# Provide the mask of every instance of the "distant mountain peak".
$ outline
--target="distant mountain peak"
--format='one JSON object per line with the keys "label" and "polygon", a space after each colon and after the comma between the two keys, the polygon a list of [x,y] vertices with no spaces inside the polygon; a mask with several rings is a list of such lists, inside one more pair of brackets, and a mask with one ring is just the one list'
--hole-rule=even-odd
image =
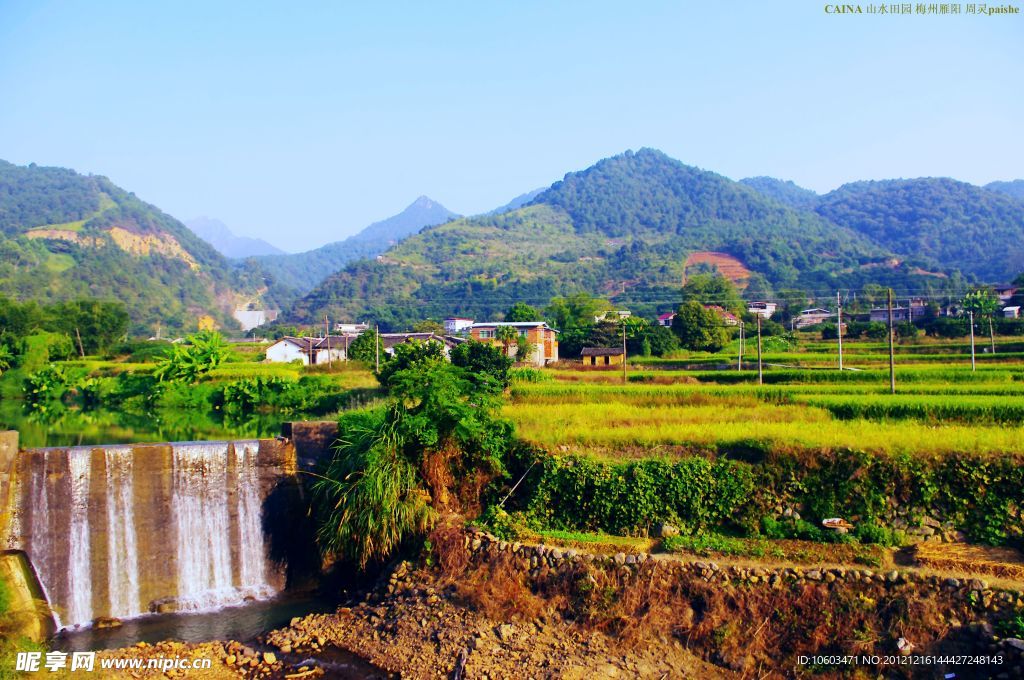
{"label": "distant mountain peak", "polygon": [[198,236],[212,245],[222,254],[230,258],[243,258],[255,256],[284,254],[284,251],[261,239],[239,236],[235,235],[221,220],[205,216],[195,218],[184,221],[185,225]]}

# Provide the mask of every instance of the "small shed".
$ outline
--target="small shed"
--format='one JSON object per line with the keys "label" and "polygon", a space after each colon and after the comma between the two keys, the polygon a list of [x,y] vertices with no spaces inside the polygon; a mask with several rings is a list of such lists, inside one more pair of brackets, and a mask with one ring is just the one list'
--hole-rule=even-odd
{"label": "small shed", "polygon": [[581,355],[583,360],[583,365],[589,367],[621,365],[624,359],[624,353],[622,348],[599,348],[586,347],[582,349]]}

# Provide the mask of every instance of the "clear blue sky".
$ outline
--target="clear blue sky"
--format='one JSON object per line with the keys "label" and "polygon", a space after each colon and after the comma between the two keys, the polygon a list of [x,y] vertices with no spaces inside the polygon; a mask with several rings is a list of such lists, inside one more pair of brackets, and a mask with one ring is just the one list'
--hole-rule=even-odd
{"label": "clear blue sky", "polygon": [[823,192],[857,179],[946,175],[977,183],[1024,177],[1024,16],[828,16],[822,2],[621,2],[254,2],[99,0],[0,0],[0,157],[19,164],[34,162],[104,175],[177,217],[216,216],[240,234],[262,237],[292,252],[339,239],[427,194],[460,213],[482,212],[627,148],[656,147],[685,162],[735,178],[767,173]]}

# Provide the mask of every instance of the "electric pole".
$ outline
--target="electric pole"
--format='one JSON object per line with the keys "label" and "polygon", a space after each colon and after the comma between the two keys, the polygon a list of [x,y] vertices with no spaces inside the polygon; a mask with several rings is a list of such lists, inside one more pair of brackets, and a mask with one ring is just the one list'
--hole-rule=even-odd
{"label": "electric pole", "polygon": [[838,322],[837,326],[838,348],[838,358],[839,370],[842,371],[843,367],[842,322],[842,311],[840,294],[837,290],[837,308]]}
{"label": "electric pole", "polygon": [[622,325],[622,341],[623,357],[622,361],[623,365],[623,384],[627,383],[627,372],[626,359],[627,355],[626,336],[626,327],[625,320],[623,320]]}
{"label": "electric pole", "polygon": [[328,366],[331,367],[332,360],[330,348],[330,343],[329,322],[328,317],[329,316],[325,315],[325,339],[327,351]]}
{"label": "electric pole", "polygon": [[975,339],[973,311],[969,310],[970,332],[971,360],[972,372],[976,371]]}
{"label": "electric pole", "polygon": [[894,333],[893,310],[893,292],[890,287],[888,290],[888,315],[889,337],[889,357],[890,379],[890,388],[891,394],[896,394],[894,353]]}
{"label": "electric pole", "polygon": [[380,366],[379,349],[380,345],[379,334],[379,325],[375,325],[375,369],[378,374],[379,372]]}
{"label": "electric pole", "polygon": [[761,316],[757,314],[757,346],[758,368],[758,384],[763,386],[763,375],[762,352],[761,325]]}
{"label": "electric pole", "polygon": [[740,321],[739,351],[738,354],[737,370],[740,371],[742,370],[742,363],[744,339],[744,322]]}

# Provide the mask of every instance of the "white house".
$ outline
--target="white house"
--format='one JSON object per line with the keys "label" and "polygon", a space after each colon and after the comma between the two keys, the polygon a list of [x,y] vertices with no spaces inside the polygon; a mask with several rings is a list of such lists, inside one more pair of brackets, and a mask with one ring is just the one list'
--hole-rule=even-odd
{"label": "white house", "polygon": [[303,338],[287,336],[279,340],[268,347],[266,353],[266,361],[273,363],[289,363],[298,359],[304,365],[326,364],[335,361],[346,361],[349,344],[354,340],[356,336],[350,335],[336,335],[320,338]]}
{"label": "white house", "polygon": [[747,309],[748,313],[758,315],[765,319],[769,319],[775,312],[777,308],[777,303],[771,302],[766,302],[754,301],[749,303]]}
{"label": "white house", "polygon": [[344,335],[350,334],[353,335],[357,335],[368,330],[369,328],[368,324],[362,323],[353,323],[339,322],[334,324],[334,330],[338,333]]}
{"label": "white house", "polygon": [[1004,318],[1012,319],[1016,319],[1021,317],[1021,306],[1008,306],[1003,308],[1003,314]]}
{"label": "white house", "polygon": [[397,345],[414,341],[421,342],[438,342],[442,347],[445,358],[449,358],[451,349],[460,343],[465,342],[465,338],[455,338],[443,337],[427,332],[421,333],[380,333],[380,339],[382,348],[387,355],[392,356]]}
{"label": "white house", "polygon": [[594,317],[595,324],[604,321],[616,321],[625,319],[631,317],[631,312],[627,310],[608,310]]}
{"label": "white house", "polygon": [[665,327],[671,327],[673,320],[677,314],[673,312],[669,312],[659,315],[657,318],[658,324]]}
{"label": "white house", "polygon": [[795,320],[795,328],[803,328],[823,323],[832,318],[835,314],[827,309],[817,308],[814,308],[801,311]]}
{"label": "white house", "polygon": [[445,333],[449,335],[458,335],[469,331],[475,321],[471,319],[460,317],[447,317],[443,322]]}

